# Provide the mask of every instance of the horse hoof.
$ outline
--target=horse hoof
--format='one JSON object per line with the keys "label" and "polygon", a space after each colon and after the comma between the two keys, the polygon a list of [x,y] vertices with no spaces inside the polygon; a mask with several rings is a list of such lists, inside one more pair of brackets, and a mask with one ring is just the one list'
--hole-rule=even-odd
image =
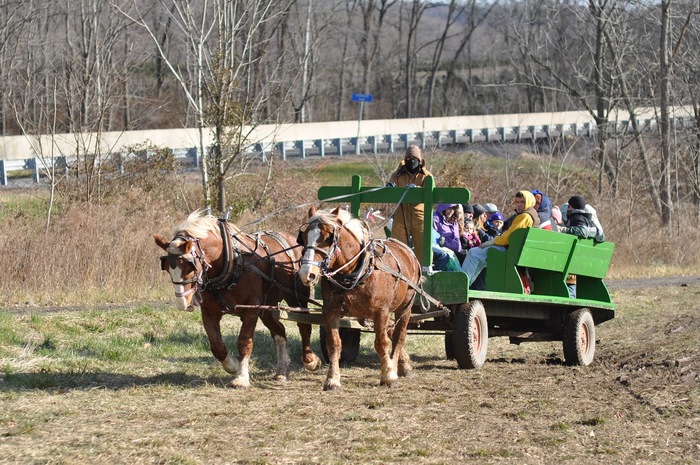
{"label": "horse hoof", "polygon": [[398,379],[398,377],[395,373],[391,376],[381,377],[380,380],[380,386],[385,386],[392,387],[396,384],[399,384],[397,383]]}
{"label": "horse hoof", "polygon": [[313,360],[310,362],[304,362],[304,366],[307,371],[313,372],[317,371],[321,368],[322,364],[322,363],[319,357],[315,356]]}
{"label": "horse hoof", "polygon": [[339,391],[341,390],[341,386],[339,384],[331,383],[326,382],[325,384],[324,382],[323,390],[326,391]]}
{"label": "horse hoof", "polygon": [[280,374],[281,375],[277,375],[274,377],[274,381],[284,383],[288,381],[288,377]]}
{"label": "horse hoof", "polygon": [[411,368],[403,368],[402,370],[401,366],[398,371],[398,375],[401,377],[404,377],[408,379],[413,378],[414,374],[413,369]]}
{"label": "horse hoof", "polygon": [[239,389],[241,390],[250,389],[251,387],[250,383],[240,380],[233,379],[235,380],[230,381],[226,386],[233,389]]}
{"label": "horse hoof", "polygon": [[396,380],[381,380],[380,382],[380,386],[385,386],[391,389],[393,389],[399,387],[400,383]]}

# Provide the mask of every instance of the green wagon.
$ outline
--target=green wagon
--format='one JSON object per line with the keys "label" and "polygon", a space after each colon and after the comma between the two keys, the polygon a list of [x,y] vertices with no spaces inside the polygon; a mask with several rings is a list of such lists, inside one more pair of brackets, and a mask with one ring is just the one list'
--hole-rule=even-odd
{"label": "green wagon", "polygon": [[[415,245],[423,247],[423,288],[425,295],[416,298],[409,330],[413,333],[444,334],[447,358],[455,358],[460,368],[481,368],[486,359],[489,337],[507,337],[515,344],[533,341],[562,341],[565,363],[572,365],[588,365],[593,361],[595,350],[595,326],[615,317],[615,307],[603,280],[607,273],[614,246],[610,242],[599,243],[552,231],[531,228],[514,231],[506,252],[490,249],[487,258],[486,291],[469,290],[468,276],[464,272],[431,271],[432,255],[430,234],[425,234],[425,243]],[[359,218],[362,204],[424,203],[425,209],[425,231],[431,231],[433,205],[439,203],[468,203],[471,194],[467,188],[437,188],[430,177],[422,188],[378,187],[363,187],[360,176],[354,176],[351,186],[323,186],[318,191],[318,200],[349,204],[353,214]],[[345,317],[341,322],[341,336],[343,340],[342,358],[347,362],[353,361],[359,351],[360,331],[371,331],[360,321]],[[301,315],[280,311],[280,317],[322,324],[322,319],[310,314]],[[570,298],[566,282],[568,275],[576,275],[576,298]],[[522,280],[526,273],[533,284],[528,294]]]}

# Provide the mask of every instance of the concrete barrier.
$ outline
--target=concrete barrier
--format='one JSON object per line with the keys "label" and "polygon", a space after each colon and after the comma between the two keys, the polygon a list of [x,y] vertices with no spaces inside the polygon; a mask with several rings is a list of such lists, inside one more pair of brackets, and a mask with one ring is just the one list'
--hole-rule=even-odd
{"label": "concrete barrier", "polygon": [[[394,152],[414,143],[426,148],[457,144],[517,142],[565,136],[593,136],[597,128],[590,113],[580,111],[564,112],[466,116],[452,117],[354,121],[269,125],[244,128],[243,132],[249,134],[246,155],[266,158],[273,150],[284,158],[337,155],[363,152],[368,153]],[[43,166],[53,160],[61,160],[62,166],[69,165],[77,153],[86,154],[100,153],[106,157],[115,154],[125,154],[131,147],[147,145],[171,149],[176,158],[199,167],[199,132],[196,128],[72,134],[10,136],[0,137],[0,184],[6,185],[9,172],[30,169],[27,160],[34,160],[33,165],[37,180]],[[676,128],[694,127],[692,107],[676,107],[671,114]],[[647,108],[636,111],[639,126],[654,131],[658,125],[656,108]],[[630,131],[629,113],[619,112],[611,115],[611,130],[618,132]],[[210,131],[204,130],[203,135],[203,146],[210,146],[213,142]]]}

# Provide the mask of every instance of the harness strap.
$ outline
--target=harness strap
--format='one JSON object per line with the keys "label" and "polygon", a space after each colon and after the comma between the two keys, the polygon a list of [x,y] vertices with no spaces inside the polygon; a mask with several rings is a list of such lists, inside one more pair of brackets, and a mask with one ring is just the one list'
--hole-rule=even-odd
{"label": "harness strap", "polygon": [[[236,253],[236,261],[240,262],[238,269],[236,269],[234,274],[238,277],[244,269],[253,273],[270,284],[287,293],[293,295],[297,295],[297,291],[284,286],[274,279],[274,267],[283,265],[275,263],[274,256],[267,245],[261,238],[263,234],[267,235],[280,244],[283,248],[285,253],[289,256],[291,261],[294,262],[294,258],[291,252],[292,247],[278,234],[269,232],[260,232],[252,234],[246,234],[255,244],[253,248],[241,243],[241,245],[247,249],[251,255],[255,255],[255,252],[260,248],[264,249],[267,254],[267,257],[261,257],[261,259],[271,261],[271,272],[272,276],[266,274],[251,263],[244,263],[241,253]],[[236,308],[232,309],[225,303],[217,290],[221,289],[224,286],[220,286],[212,291],[218,302],[223,313],[234,313]],[[322,304],[308,297],[307,301],[322,308]]]}
{"label": "harness strap", "polygon": [[361,255],[353,272],[344,274],[330,273],[324,273],[324,277],[333,284],[343,290],[348,291],[360,285],[369,277],[373,270],[374,259],[373,248],[374,240],[370,240],[368,245],[361,244],[362,246]]}
{"label": "harness strap", "polygon": [[208,279],[204,287],[212,287],[215,289],[220,289],[225,287],[231,282],[235,280],[237,274],[234,269],[235,269],[237,254],[228,229],[228,224],[225,220],[219,219],[218,222],[221,232],[223,248],[224,266],[223,264],[222,272],[217,277]]}
{"label": "harness strap", "polygon": [[422,288],[422,286],[418,286],[403,276],[397,273],[393,270],[381,264],[375,264],[376,268],[381,270],[390,274],[396,278],[407,283],[407,285],[413,289],[424,298],[437,307],[445,311],[449,312],[449,309],[440,302],[425,292]]}

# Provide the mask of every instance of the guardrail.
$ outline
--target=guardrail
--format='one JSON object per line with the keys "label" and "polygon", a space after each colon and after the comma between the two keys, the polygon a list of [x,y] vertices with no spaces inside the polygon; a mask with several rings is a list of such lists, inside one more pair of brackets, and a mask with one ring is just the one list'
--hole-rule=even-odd
{"label": "guardrail", "polygon": [[[260,125],[250,129],[248,139],[255,142],[244,151],[246,156],[264,158],[274,151],[286,160],[291,157],[325,156],[364,153],[396,152],[411,144],[417,144],[424,148],[477,143],[497,143],[520,142],[562,137],[589,137],[596,133],[597,127],[588,112],[559,112],[555,113],[468,116],[438,118],[353,121],[275,125]],[[62,134],[51,136],[12,136],[0,137],[0,185],[7,185],[9,172],[31,171],[34,180],[38,183],[43,172],[52,166],[67,170],[75,160],[78,146],[81,153],[103,153],[106,159],[117,154],[120,160],[132,154],[127,149],[148,142],[155,147],[169,148],[181,163],[199,167],[198,133],[196,129],[170,129],[166,130],[115,132],[76,134]],[[691,107],[676,107],[672,114],[672,123],[676,128],[685,129],[696,126]],[[654,108],[636,112],[638,125],[648,131],[656,130],[658,120]],[[617,133],[631,131],[628,114],[615,114],[608,130]],[[211,135],[205,130],[203,146],[211,146]],[[42,156],[43,153],[59,153],[59,157]]]}

